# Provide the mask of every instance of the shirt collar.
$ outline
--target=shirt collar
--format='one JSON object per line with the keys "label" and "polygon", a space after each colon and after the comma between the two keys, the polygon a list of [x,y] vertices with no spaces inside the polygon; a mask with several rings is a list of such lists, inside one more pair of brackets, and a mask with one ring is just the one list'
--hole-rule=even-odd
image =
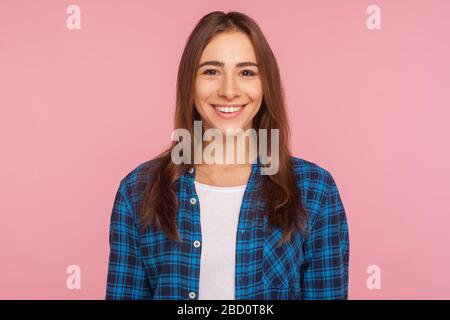
{"label": "shirt collar", "polygon": [[[256,161],[256,162],[252,164],[252,167],[251,172],[249,178],[249,183],[254,181],[256,177],[258,175],[260,175],[261,165],[261,161],[259,156],[257,156]],[[196,172],[195,168],[193,164],[191,164],[189,168],[184,174],[188,179],[194,181]]]}

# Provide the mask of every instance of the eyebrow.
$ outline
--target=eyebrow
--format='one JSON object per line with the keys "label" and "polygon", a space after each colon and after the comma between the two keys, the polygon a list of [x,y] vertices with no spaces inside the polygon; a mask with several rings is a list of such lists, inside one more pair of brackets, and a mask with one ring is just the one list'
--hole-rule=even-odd
{"label": "eyebrow", "polygon": [[[222,62],[214,60],[215,61],[206,61],[200,64],[198,67],[199,68],[206,65],[211,65],[219,67],[224,67],[225,64]],[[236,64],[236,67],[240,68],[243,67],[250,66],[254,66],[259,67],[258,64],[257,64],[253,62],[241,62]]]}

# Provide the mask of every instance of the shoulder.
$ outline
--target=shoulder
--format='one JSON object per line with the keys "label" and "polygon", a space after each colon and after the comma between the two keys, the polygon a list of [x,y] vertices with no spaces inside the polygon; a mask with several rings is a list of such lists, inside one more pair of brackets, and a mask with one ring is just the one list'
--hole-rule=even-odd
{"label": "shoulder", "polygon": [[323,189],[329,187],[334,183],[334,179],[331,173],[325,168],[313,162],[303,159],[299,157],[291,156],[292,168],[298,184],[303,185],[309,185],[317,188],[318,189]]}
{"label": "shoulder", "polygon": [[155,167],[157,163],[157,159],[152,159],[137,164],[130,169],[127,170],[126,173],[121,180],[120,183],[127,187],[134,187],[141,180],[147,178],[149,178],[148,174],[151,173],[151,169]]}
{"label": "shoulder", "polygon": [[314,162],[293,156],[291,158],[293,171],[297,186],[302,194],[302,199],[307,208],[313,215],[321,211],[321,208],[324,204],[329,194],[334,190],[336,190],[336,184],[334,179],[332,173],[322,166],[319,165]]}
{"label": "shoulder", "polygon": [[137,205],[141,199],[145,188],[154,173],[152,169],[156,168],[159,163],[158,158],[154,158],[143,162],[139,163],[130,169],[127,170],[125,175],[121,179],[119,184],[119,188],[121,192],[125,194],[133,206]]}

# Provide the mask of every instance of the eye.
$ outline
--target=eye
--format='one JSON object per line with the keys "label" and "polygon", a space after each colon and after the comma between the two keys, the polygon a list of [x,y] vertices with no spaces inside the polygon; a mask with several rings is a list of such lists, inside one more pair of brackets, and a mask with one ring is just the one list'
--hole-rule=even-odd
{"label": "eye", "polygon": [[[216,69],[207,69],[201,74],[208,75],[215,75],[214,72],[218,72],[217,71]],[[212,71],[213,73],[211,73]]]}
{"label": "eye", "polygon": [[254,76],[257,74],[253,71],[248,69],[244,70],[241,72],[243,73],[247,72],[247,76]]}

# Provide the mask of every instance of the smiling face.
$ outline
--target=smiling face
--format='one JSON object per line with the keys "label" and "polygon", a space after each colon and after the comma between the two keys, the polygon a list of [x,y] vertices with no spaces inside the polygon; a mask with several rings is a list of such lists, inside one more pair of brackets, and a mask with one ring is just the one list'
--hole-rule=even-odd
{"label": "smiling face", "polygon": [[195,107],[200,115],[204,129],[217,128],[225,135],[227,129],[241,129],[246,130],[252,127],[252,120],[260,108],[263,96],[262,86],[253,45],[247,35],[241,32],[225,32],[215,36],[202,52],[197,73],[195,85]]}

